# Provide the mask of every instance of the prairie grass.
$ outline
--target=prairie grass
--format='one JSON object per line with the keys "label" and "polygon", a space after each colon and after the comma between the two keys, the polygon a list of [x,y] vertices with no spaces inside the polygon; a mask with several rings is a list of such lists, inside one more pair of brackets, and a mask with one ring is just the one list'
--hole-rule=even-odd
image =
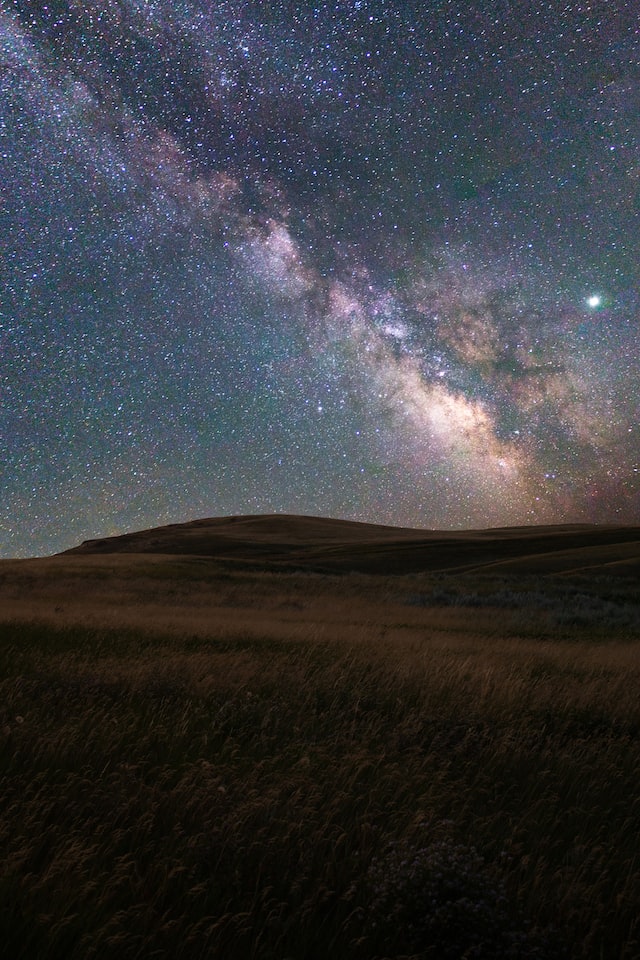
{"label": "prairie grass", "polygon": [[[639,647],[625,616],[607,630],[597,614],[592,627],[550,620],[537,592],[503,607],[413,603],[406,598],[442,588],[428,582],[329,578],[214,577],[188,584],[158,566],[155,608],[146,582],[128,584],[132,604],[111,612],[104,627],[93,622],[119,592],[112,579],[97,580],[105,606],[85,594],[85,617],[69,591],[49,620],[0,623],[0,936],[11,958],[242,958],[246,960],[372,960],[383,957],[570,958],[585,960],[631,960],[640,954]],[[492,596],[506,587],[500,584],[480,589]],[[40,615],[49,602],[42,586]]]}

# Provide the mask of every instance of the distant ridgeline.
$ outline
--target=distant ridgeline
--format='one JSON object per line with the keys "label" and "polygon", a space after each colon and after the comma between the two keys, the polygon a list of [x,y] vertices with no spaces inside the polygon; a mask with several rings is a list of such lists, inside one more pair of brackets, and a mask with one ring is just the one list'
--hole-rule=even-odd
{"label": "distant ridgeline", "polygon": [[482,571],[509,574],[554,574],[583,573],[631,577],[640,576],[640,526],[584,525],[531,526],[457,531],[428,531],[325,518],[274,514],[212,518],[165,526],[102,539],[91,540],[63,553],[67,555],[84,554],[137,553],[198,556],[281,569],[388,574],[405,574],[422,571]]}

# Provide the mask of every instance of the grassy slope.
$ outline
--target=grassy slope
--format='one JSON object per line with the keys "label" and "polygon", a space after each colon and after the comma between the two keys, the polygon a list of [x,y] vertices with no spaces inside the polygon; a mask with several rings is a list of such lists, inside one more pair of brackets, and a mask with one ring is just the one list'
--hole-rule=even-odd
{"label": "grassy slope", "polygon": [[[638,653],[640,614],[634,582],[481,577],[339,577],[252,571],[196,557],[72,557],[0,564],[0,653],[2,688],[0,727],[0,846],[3,862],[0,929],[10,957],[85,958],[91,957],[370,958],[416,954],[411,932],[430,901],[433,957],[460,957],[466,944],[485,944],[482,957],[559,957],[563,943],[575,960],[634,958],[639,954],[640,851]],[[396,857],[392,842],[407,843]]]}
{"label": "grassy slope", "polygon": [[517,573],[548,568],[553,561],[555,571],[594,570],[606,565],[608,574],[637,575],[640,570],[640,527],[580,525],[541,526],[459,531],[427,531],[313,517],[277,515],[206,519],[87,542],[67,553],[73,556],[104,555],[130,553],[207,556],[291,568],[333,572],[400,573],[405,574],[427,570],[459,570],[497,563],[508,566],[508,572]]}

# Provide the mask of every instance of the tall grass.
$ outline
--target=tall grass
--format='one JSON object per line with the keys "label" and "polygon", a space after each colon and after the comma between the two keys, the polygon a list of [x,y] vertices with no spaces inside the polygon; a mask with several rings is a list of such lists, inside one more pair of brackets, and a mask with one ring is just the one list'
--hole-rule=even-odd
{"label": "tall grass", "polygon": [[7,958],[242,958],[246,960],[371,960],[382,957],[571,958],[578,960],[631,960],[640,954],[640,798],[637,780],[640,763],[637,647],[630,643],[556,642],[473,632],[475,611],[465,610],[467,635],[410,631],[370,645],[361,634],[339,640],[300,635],[286,640],[221,632],[188,636],[18,623],[0,625],[0,851],[0,935]]}

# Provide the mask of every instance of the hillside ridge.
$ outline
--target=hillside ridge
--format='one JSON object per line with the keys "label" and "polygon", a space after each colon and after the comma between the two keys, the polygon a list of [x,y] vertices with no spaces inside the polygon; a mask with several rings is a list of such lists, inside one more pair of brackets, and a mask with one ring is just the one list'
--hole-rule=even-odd
{"label": "hillside ridge", "polygon": [[258,563],[274,567],[290,566],[315,570],[405,573],[423,570],[471,569],[478,567],[504,568],[504,572],[564,572],[603,567],[610,574],[637,575],[640,571],[640,526],[567,524],[458,530],[433,530],[402,527],[323,517],[287,514],[261,514],[205,518],[136,531],[116,536],[89,540],[58,555],[152,554],[185,555]]}

